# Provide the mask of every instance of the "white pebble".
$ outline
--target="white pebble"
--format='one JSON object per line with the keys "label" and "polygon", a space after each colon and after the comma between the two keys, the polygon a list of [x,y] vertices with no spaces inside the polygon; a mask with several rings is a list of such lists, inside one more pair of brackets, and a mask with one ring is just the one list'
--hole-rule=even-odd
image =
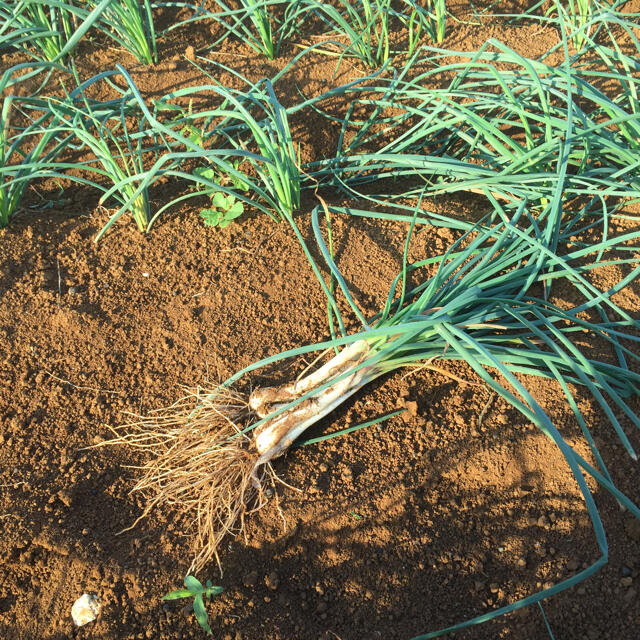
{"label": "white pebble", "polygon": [[78,626],[82,626],[96,619],[100,611],[100,604],[96,596],[85,593],[75,601],[71,609],[71,613],[74,623]]}

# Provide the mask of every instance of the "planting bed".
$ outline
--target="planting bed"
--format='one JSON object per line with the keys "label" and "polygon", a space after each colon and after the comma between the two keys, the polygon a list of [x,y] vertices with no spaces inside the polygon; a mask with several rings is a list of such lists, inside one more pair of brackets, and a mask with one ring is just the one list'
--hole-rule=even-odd
{"label": "planting bed", "polygon": [[[290,226],[251,209],[225,229],[205,227],[198,213],[207,200],[182,203],[160,216],[148,236],[140,233],[129,217],[120,218],[96,245],[93,240],[113,212],[98,205],[98,196],[82,186],[50,178],[28,189],[23,207],[0,236],[0,639],[66,639],[203,638],[186,599],[163,603],[159,598],[180,585],[193,557],[192,523],[164,507],[125,531],[144,510],[143,496],[130,493],[146,455],[130,447],[100,446],[113,435],[109,428],[178,400],[184,385],[211,387],[262,357],[327,339],[326,298]],[[558,447],[461,363],[443,361],[436,369],[412,368],[381,377],[308,432],[311,438],[403,409],[402,413],[376,425],[321,443],[295,448],[272,463],[282,482],[265,507],[247,519],[246,537],[228,538],[219,552],[224,575],[213,561],[196,575],[226,589],[206,605],[214,637],[235,640],[362,640],[410,638],[481,615],[562,581],[595,562],[600,554],[580,489]],[[555,638],[634,640],[640,628],[640,523],[589,477],[609,541],[609,564],[588,580],[543,602],[469,628],[455,635],[467,639],[530,639]],[[332,221],[334,257],[354,297],[369,318],[383,307],[390,286],[401,267],[409,223],[335,215]],[[80,42],[75,59],[82,80],[122,63],[147,101],[180,87],[210,82],[188,60],[215,35],[206,23],[177,28],[158,43],[158,65],[146,67],[106,42]],[[504,18],[469,18],[466,1],[446,4],[460,22],[449,19],[444,47],[460,51],[476,49],[491,36],[533,59],[559,41],[555,28],[531,24],[509,25]],[[285,106],[369,74],[358,61],[345,59],[335,74],[336,58],[312,52],[275,85],[278,99]],[[618,489],[640,504],[640,470],[620,444],[597,402],[578,386],[574,394]],[[255,80],[276,75],[304,46],[318,40],[295,37],[272,62],[232,39],[206,55]],[[523,374],[526,386],[570,444],[587,460],[593,460],[556,382]],[[302,162],[333,154],[338,133],[318,113],[291,118],[293,139],[301,144]],[[487,212],[486,200],[475,194],[451,194],[429,200],[430,211],[474,221]],[[461,233],[425,224],[410,240],[409,261],[443,253]],[[241,389],[287,381],[304,369],[301,359],[267,368],[240,380]],[[98,619],[83,628],[73,627],[70,605],[84,592],[96,594],[103,607]],[[318,203],[312,189],[305,191],[295,220],[317,259],[309,213]],[[637,319],[640,313],[640,286],[636,280],[614,296],[616,304]],[[632,269],[613,265],[593,275],[599,289],[607,291]],[[153,186],[151,210],[182,193],[171,179]],[[321,195],[333,205],[370,206],[325,187]],[[608,230],[613,235],[639,230],[637,221],[614,219]],[[575,338],[595,359],[611,357],[605,345]],[[558,306],[580,303],[560,285],[550,295]],[[227,88],[243,86],[229,72],[213,71]],[[633,446],[640,447],[637,428],[619,416]],[[0,60],[2,70],[24,59],[18,53],[5,53]],[[501,10],[520,13],[531,3],[507,2]],[[105,86],[90,95],[95,101],[114,98]],[[628,406],[640,414],[640,398],[633,397]],[[640,12],[640,2],[630,2],[624,10]],[[327,107],[339,111],[345,103],[338,98]],[[637,202],[624,211],[640,215]]]}

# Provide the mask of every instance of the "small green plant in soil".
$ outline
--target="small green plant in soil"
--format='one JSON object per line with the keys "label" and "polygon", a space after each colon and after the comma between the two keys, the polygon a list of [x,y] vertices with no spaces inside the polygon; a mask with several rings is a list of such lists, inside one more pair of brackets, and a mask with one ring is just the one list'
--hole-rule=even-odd
{"label": "small green plant in soil", "polygon": [[201,210],[200,215],[203,219],[206,226],[216,226],[223,228],[227,226],[236,218],[243,214],[244,208],[243,204],[237,200],[233,195],[226,195],[221,192],[217,192],[211,197],[212,207]]}
{"label": "small green plant in soil", "polygon": [[206,580],[206,585],[202,585],[194,576],[189,575],[184,578],[185,589],[180,589],[172,591],[161,598],[164,601],[193,597],[193,609],[197,620],[201,627],[210,635],[213,633],[209,624],[208,617],[204,603],[204,597],[210,598],[224,592],[223,588],[219,586],[213,586],[210,580]]}
{"label": "small green plant in soil", "polygon": [[[204,189],[202,192],[210,196],[212,206],[201,210],[200,214],[206,226],[219,226],[221,229],[227,226],[244,212],[244,205],[232,194],[226,194],[209,187]],[[194,174],[212,182],[222,185],[230,184],[236,189],[243,191],[248,190],[248,185],[239,178],[225,175],[210,167],[203,167],[195,169]],[[233,167],[237,169],[239,163],[235,162]]]}

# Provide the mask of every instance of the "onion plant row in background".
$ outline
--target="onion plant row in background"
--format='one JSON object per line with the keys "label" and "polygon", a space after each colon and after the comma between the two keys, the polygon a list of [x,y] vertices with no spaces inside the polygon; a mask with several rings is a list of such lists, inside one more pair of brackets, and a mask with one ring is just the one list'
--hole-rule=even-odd
{"label": "onion plant row in background", "polygon": [[[410,177],[432,195],[448,191],[477,191],[515,206],[524,198],[543,207],[550,199],[560,178],[564,181],[564,198],[583,199],[585,208],[606,206],[611,198],[640,195],[638,92],[640,65],[636,57],[621,53],[614,38],[607,44],[594,44],[588,51],[570,56],[558,67],[525,58],[495,40],[472,55],[459,53],[460,61],[441,65],[442,56],[454,54],[424,47],[390,79],[380,73],[284,110],[276,95],[278,81],[298,58],[272,80],[247,85],[245,92],[223,88],[211,76],[212,84],[181,89],[147,105],[124,68],[91,78],[61,101],[41,99],[40,124],[18,131],[11,130],[11,108],[20,108],[15,100],[4,109],[5,138],[16,146],[24,137],[51,136],[51,116],[58,120],[58,133],[94,155],[83,167],[101,180],[87,180],[119,205],[109,224],[129,210],[143,231],[176,200],[149,211],[149,188],[160,179],[173,178],[199,187],[178,197],[178,201],[218,191],[235,202],[253,205],[275,219],[287,219],[299,206],[301,189],[335,185],[353,195],[365,183],[376,183],[380,197],[388,200],[408,193],[394,193],[394,179]],[[339,143],[333,158],[301,165],[287,119],[306,109],[321,110],[324,100],[341,94],[351,103],[340,121]],[[5,155],[4,189],[39,175],[61,174],[69,167],[53,162],[50,151],[40,165],[31,161],[18,177],[10,156]],[[101,105],[82,98],[90,85],[107,81],[118,73],[127,85],[120,100]],[[609,14],[596,17],[599,29],[626,28],[640,52],[628,19]],[[450,73],[455,78],[445,89],[425,87],[434,73]],[[217,105],[206,109],[182,108],[181,103],[200,104],[206,92],[217,95]],[[426,67],[431,68],[417,76],[408,72]],[[132,133],[127,117],[138,123]],[[604,79],[608,85],[606,93],[598,87]],[[4,211],[5,224],[12,212]],[[193,163],[204,165],[194,171]]]}
{"label": "onion plant row in background", "polygon": [[149,1],[145,0],[141,3],[136,0],[91,0],[82,6],[56,0],[0,0],[0,50],[14,48],[43,61],[61,61],[71,54],[79,42],[92,27],[97,32],[105,35],[130,52],[142,63],[149,64],[157,62],[155,33]]}
{"label": "onion plant row in background", "polygon": [[[427,35],[436,43],[444,38],[446,18],[445,0],[429,0],[424,7],[413,0],[403,0],[400,9],[395,9],[390,0],[363,1],[339,0],[337,7],[315,0],[241,0],[235,9],[220,0],[215,0],[218,11],[207,10],[203,5],[175,1],[153,3],[148,0],[93,0],[80,6],[61,0],[0,0],[0,49],[15,48],[39,60],[58,61],[72,54],[78,43],[92,27],[94,34],[103,34],[134,55],[142,64],[155,64],[157,60],[157,39],[170,31],[198,21],[211,21],[220,25],[222,34],[209,48],[216,47],[219,43],[232,36],[246,42],[259,53],[272,60],[278,54],[283,43],[315,17],[329,35],[346,37],[333,42],[344,50],[343,55],[355,56],[370,66],[380,65],[390,57],[390,33],[398,29],[406,30],[409,51],[414,50],[422,36]],[[180,9],[191,11],[192,15],[187,20],[177,21],[160,34],[156,34],[152,12],[159,9],[169,10]]]}

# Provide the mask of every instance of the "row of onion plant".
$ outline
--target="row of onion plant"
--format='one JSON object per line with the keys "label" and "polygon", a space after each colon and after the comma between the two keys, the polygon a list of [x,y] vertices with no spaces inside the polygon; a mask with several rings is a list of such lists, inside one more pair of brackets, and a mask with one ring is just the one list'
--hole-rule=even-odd
{"label": "row of onion plant", "polygon": [[343,56],[356,58],[369,67],[379,67],[393,55],[402,52],[392,50],[390,37],[392,33],[405,32],[406,50],[412,54],[425,33],[435,43],[441,42],[445,34],[447,12],[444,0],[431,0],[424,6],[414,0],[403,0],[399,3],[393,3],[389,0],[368,0],[361,2],[342,0],[335,4],[310,0],[242,0],[237,8],[233,8],[221,0],[215,0],[218,11],[210,11],[202,5],[197,6],[184,2],[160,2],[155,6],[174,7],[190,10],[194,13],[186,20],[174,23],[166,31],[174,30],[194,21],[211,20],[221,25],[222,33],[208,48],[214,48],[231,36],[246,42],[257,52],[271,60],[278,55],[284,42],[307,29],[315,21],[315,25],[326,37],[325,45],[334,45],[341,51],[340,60]]}
{"label": "row of onion plant", "polygon": [[[624,54],[614,39],[611,45],[593,43],[589,58],[583,53],[565,57],[565,63],[556,67],[539,60],[526,59],[498,41],[491,40],[476,53],[458,53],[460,61],[440,65],[442,58],[451,58],[453,52],[426,48],[427,56],[417,62],[433,68],[407,81],[402,76],[377,82],[377,86],[351,88],[350,109],[340,123],[339,145],[334,158],[304,167],[319,181],[355,185],[418,173],[430,186],[432,193],[475,190],[511,200],[527,197],[530,201],[545,202],[555,190],[557,176],[550,170],[564,154],[567,160],[567,197],[639,196],[640,192],[640,166],[637,155],[640,137],[639,111],[640,65],[636,56]],[[632,18],[609,17],[607,27],[627,27],[636,50],[640,55],[640,45],[633,39]],[[425,87],[432,74],[450,74],[454,79],[443,89]]]}
{"label": "row of onion plant", "polygon": [[[299,205],[301,187],[322,184],[337,185],[354,194],[361,184],[371,182],[394,189],[384,178],[413,177],[428,182],[431,195],[447,191],[477,191],[516,204],[524,198],[543,205],[550,197],[560,176],[549,169],[566,156],[565,197],[600,199],[640,194],[637,148],[640,134],[637,116],[638,61],[612,46],[597,45],[598,60],[608,62],[609,72],[594,71],[580,55],[557,68],[538,60],[526,59],[497,41],[491,41],[467,60],[440,65],[442,51],[426,47],[389,80],[378,73],[284,110],[273,88],[286,70],[270,81],[246,83],[247,89],[235,92],[215,84],[191,87],[167,94],[150,110],[124,68],[89,80],[84,87],[120,73],[128,89],[121,106],[106,107],[116,109],[107,126],[92,115],[89,103],[77,104],[78,92],[67,106],[75,115],[67,117],[62,126],[81,137],[112,184],[104,197],[115,195],[120,204],[106,228],[130,209],[140,229],[145,230],[174,200],[151,213],[148,208],[148,189],[155,181],[168,175],[232,195],[277,219],[288,218]],[[314,108],[338,94],[348,97],[349,107],[340,120],[339,144],[334,158],[300,166],[287,118],[305,109]],[[245,184],[254,197],[206,179],[203,174],[185,169],[185,165],[199,158],[222,174]],[[218,107],[185,111],[177,102],[198,102],[208,90],[218,96]],[[424,88],[433,73],[456,73],[455,78],[445,90]],[[603,78],[619,87],[614,98],[597,87],[596,81]],[[124,117],[135,112],[138,125],[133,139]],[[427,64],[433,69],[409,78],[411,69]],[[354,110],[368,111],[368,118],[353,119]],[[240,162],[251,167],[251,177],[238,169]],[[63,105],[51,100],[51,109],[59,113]],[[185,134],[185,129],[201,131],[197,138]],[[198,197],[197,189],[178,199]],[[286,66],[291,69],[303,53]]]}
{"label": "row of onion plant", "polygon": [[80,41],[91,28],[114,41],[132,53],[143,64],[157,63],[156,37],[149,0],[92,0],[83,5],[57,0],[1,0],[0,5],[0,49],[9,48],[17,49],[38,60],[49,61],[62,61],[71,54]]}

